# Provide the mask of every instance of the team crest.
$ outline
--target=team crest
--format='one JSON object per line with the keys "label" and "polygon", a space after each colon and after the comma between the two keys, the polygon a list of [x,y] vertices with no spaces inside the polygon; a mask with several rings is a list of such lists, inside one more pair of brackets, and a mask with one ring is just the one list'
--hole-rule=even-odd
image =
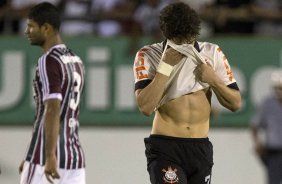
{"label": "team crest", "polygon": [[168,170],[164,169],[161,170],[165,173],[163,179],[165,182],[166,183],[175,184],[173,183],[178,183],[179,181],[179,179],[176,173],[177,171],[177,169],[172,169],[172,167],[170,166],[168,166]]}

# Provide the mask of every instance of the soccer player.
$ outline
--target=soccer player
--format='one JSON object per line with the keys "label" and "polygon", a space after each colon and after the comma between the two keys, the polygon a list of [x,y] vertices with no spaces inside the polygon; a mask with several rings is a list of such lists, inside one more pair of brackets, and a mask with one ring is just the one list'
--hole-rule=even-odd
{"label": "soccer player", "polygon": [[[272,94],[263,100],[252,118],[250,123],[252,138],[257,156],[262,160],[266,168],[266,172],[267,176],[268,184],[278,184],[282,183],[282,128],[282,122],[281,124],[282,116],[282,70],[278,70],[272,72],[270,80],[272,90]],[[263,140],[261,134],[265,136]]]}
{"label": "soccer player", "polygon": [[34,6],[30,11],[28,15],[25,33],[31,45],[36,45],[41,47],[44,53],[39,59],[37,65],[33,82],[34,93],[34,97],[36,105],[36,113],[33,131],[31,141],[24,159],[19,168],[21,175],[20,184],[45,184],[49,183],[72,184],[85,184],[85,160],[83,151],[80,143],[78,134],[79,122],[78,118],[79,114],[79,107],[81,94],[84,86],[84,67],[81,59],[64,44],[59,33],[60,23],[60,15],[58,10],[54,5],[44,2]]}
{"label": "soccer player", "polygon": [[136,98],[138,106],[141,112],[148,116],[154,112],[154,118],[150,137],[145,138],[145,142],[147,162],[147,169],[150,175],[150,180],[152,184],[172,183],[189,184],[210,184],[213,162],[213,147],[208,137],[212,90],[222,106],[232,111],[237,111],[241,105],[241,96],[228,61],[222,50],[216,44],[196,41],[200,28],[200,19],[196,12],[184,3],[179,2],[170,4],[163,9],[160,14],[160,28],[166,40],[161,43],[157,43],[145,46],[138,51],[134,63],[135,89]]}

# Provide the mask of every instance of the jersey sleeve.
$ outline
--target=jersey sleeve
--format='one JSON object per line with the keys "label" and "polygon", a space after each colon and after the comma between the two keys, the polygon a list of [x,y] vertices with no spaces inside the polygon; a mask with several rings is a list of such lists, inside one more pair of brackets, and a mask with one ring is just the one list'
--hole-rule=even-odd
{"label": "jersey sleeve", "polygon": [[215,70],[217,74],[223,82],[227,85],[229,85],[236,82],[235,78],[234,78],[232,70],[227,58],[221,49],[222,48],[216,47],[215,54]]}
{"label": "jersey sleeve", "polygon": [[57,99],[62,100],[62,86],[61,88],[62,80],[62,73],[60,63],[55,59],[49,56],[45,56],[39,59],[39,71],[40,79],[42,83],[43,101],[47,100],[48,99]]}
{"label": "jersey sleeve", "polygon": [[146,53],[149,50],[144,48],[142,49],[140,49],[137,53],[134,62],[133,70],[135,82],[135,90],[145,88],[152,80],[155,75],[156,72],[153,66],[152,66]]}

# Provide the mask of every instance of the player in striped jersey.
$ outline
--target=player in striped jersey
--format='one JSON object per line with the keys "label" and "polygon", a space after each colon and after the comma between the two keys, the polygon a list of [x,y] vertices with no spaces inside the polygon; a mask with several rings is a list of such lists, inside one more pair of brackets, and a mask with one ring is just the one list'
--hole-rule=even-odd
{"label": "player in striped jersey", "polygon": [[20,184],[45,184],[49,183],[72,184],[85,184],[85,161],[84,154],[79,139],[78,131],[79,125],[79,109],[80,99],[84,85],[84,67],[81,59],[65,46],[62,40],[59,32],[60,24],[60,15],[58,10],[54,5],[44,2],[33,7],[28,14],[27,23],[27,27],[25,32],[31,45],[36,45],[41,47],[44,53],[39,59],[37,65],[33,82],[34,93],[34,97],[36,104],[36,114],[31,141],[24,160],[20,166],[21,177]]}
{"label": "player in striped jersey", "polygon": [[200,19],[196,12],[184,3],[178,2],[167,6],[160,12],[160,26],[166,41],[145,46],[138,51],[134,63],[135,89],[135,93],[138,106],[141,112],[148,116],[155,112],[151,134],[145,141],[147,162],[147,169],[150,175],[151,184],[177,183],[182,184],[210,184],[213,161],[213,150],[212,145],[208,138],[212,90],[221,104],[231,111],[237,111],[241,105],[241,96],[227,59],[218,45],[206,42],[200,42],[196,40],[200,29]]}

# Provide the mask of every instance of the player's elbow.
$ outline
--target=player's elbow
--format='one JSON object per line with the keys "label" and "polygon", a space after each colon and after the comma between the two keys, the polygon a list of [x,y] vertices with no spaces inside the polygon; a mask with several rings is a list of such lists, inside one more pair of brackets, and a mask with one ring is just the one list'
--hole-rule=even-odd
{"label": "player's elbow", "polygon": [[241,103],[241,96],[239,92],[236,92],[234,96],[235,97],[231,99],[233,100],[230,100],[228,104],[229,108],[227,108],[233,112],[238,112],[236,111],[240,110],[242,104]]}
{"label": "player's elbow", "polygon": [[137,105],[139,109],[140,112],[146,116],[150,116],[154,111],[154,107],[147,101],[142,99],[144,98],[137,98]]}
{"label": "player's elbow", "polygon": [[154,109],[149,106],[150,105],[144,104],[139,104],[138,102],[139,111],[146,116],[150,116],[154,111]]}
{"label": "player's elbow", "polygon": [[145,107],[143,106],[144,107],[139,107],[139,111],[146,116],[150,116],[153,112],[154,111],[150,108]]}
{"label": "player's elbow", "polygon": [[235,101],[229,109],[233,112],[237,112],[241,107],[241,101],[236,101],[236,103]]}
{"label": "player's elbow", "polygon": [[149,117],[152,113],[150,112],[141,111],[144,115]]}

